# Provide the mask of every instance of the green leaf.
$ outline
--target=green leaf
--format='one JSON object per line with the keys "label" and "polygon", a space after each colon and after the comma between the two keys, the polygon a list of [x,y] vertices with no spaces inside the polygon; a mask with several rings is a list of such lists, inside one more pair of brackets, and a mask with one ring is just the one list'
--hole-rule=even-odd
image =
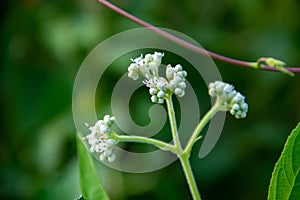
{"label": "green leaf", "polygon": [[272,176],[270,185],[269,190],[268,200],[300,200],[300,173],[299,175],[300,167],[300,138],[299,134],[300,130],[300,122],[297,127],[293,130],[286,143],[283,152],[275,166]]}
{"label": "green leaf", "polygon": [[77,136],[77,140],[78,160],[79,167],[80,185],[81,191],[84,198],[84,199],[91,200],[109,200],[109,199],[100,181],[96,172],[92,157],[83,144],[80,138]]}

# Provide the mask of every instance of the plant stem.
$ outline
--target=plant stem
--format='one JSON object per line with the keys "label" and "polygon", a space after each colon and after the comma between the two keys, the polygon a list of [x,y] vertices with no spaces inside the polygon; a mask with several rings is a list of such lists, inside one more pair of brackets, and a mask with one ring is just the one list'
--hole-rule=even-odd
{"label": "plant stem", "polygon": [[181,144],[179,138],[178,131],[176,123],[175,113],[172,100],[172,95],[167,95],[166,99],[165,97],[167,104],[168,112],[170,123],[172,135],[174,141],[175,147],[176,147],[178,156],[182,153],[182,149]]}
{"label": "plant stem", "polygon": [[[280,72],[279,70],[275,68],[270,66],[264,65],[263,64],[261,68],[257,68],[256,65],[257,62],[249,62],[231,58],[209,51],[206,50],[200,47],[181,39],[152,25],[152,24],[146,22],[132,15],[118,7],[114,5],[108,1],[104,0],[96,0],[100,3],[114,11],[118,13],[132,21],[150,30],[163,37],[180,45],[197,53],[204,55],[209,56],[214,59],[218,60],[238,66],[240,66],[250,68],[260,69],[269,71]],[[291,67],[287,67],[286,69],[291,72],[298,73],[300,73],[300,68]]]}
{"label": "plant stem", "polygon": [[192,170],[190,164],[189,160],[189,156],[184,155],[180,157],[180,161],[183,168],[184,172],[186,178],[192,195],[194,200],[201,200],[201,199],[197,186],[196,182],[194,178]]}
{"label": "plant stem", "polygon": [[184,154],[185,154],[189,155],[193,146],[193,144],[197,141],[199,133],[200,133],[208,122],[209,122],[213,115],[215,115],[220,109],[220,105],[217,100],[215,104],[213,106],[206,114],[201,120],[194,131],[186,147],[185,146]]}
{"label": "plant stem", "polygon": [[175,152],[173,153],[177,152],[176,151],[174,146],[165,142],[151,138],[144,137],[140,136],[133,136],[123,135],[119,135],[115,133],[113,133],[111,137],[119,142],[130,142],[145,143],[153,145],[163,150]]}

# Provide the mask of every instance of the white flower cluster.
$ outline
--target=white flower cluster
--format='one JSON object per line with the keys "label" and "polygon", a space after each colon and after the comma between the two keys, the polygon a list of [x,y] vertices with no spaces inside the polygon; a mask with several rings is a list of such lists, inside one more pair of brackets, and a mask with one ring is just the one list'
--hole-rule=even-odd
{"label": "white flower cluster", "polygon": [[109,162],[113,162],[116,157],[114,153],[113,155],[114,146],[117,142],[113,139],[111,138],[111,134],[112,132],[111,127],[116,118],[112,117],[108,116],[110,115],[105,115],[103,119],[104,120],[98,120],[95,124],[94,126],[90,126],[90,127],[86,124],[91,132],[91,133],[83,139],[87,139],[89,144],[90,144],[90,151],[100,153],[99,157],[101,161],[108,160]]}
{"label": "white flower cluster", "polygon": [[185,78],[187,76],[187,72],[183,70],[182,66],[179,64],[178,63],[175,67],[171,67],[171,65],[168,65],[166,70],[166,74],[167,78],[169,81],[169,86],[170,90],[176,94],[177,96],[182,97],[185,95],[185,91],[184,91],[186,87]]}
{"label": "white flower cluster", "polygon": [[140,74],[146,78],[143,82],[146,86],[150,88],[148,92],[152,95],[150,100],[155,103],[164,103],[164,99],[168,91],[169,92],[173,93],[179,97],[183,97],[185,94],[186,83],[185,82],[185,77],[187,76],[187,72],[183,70],[182,65],[178,64],[174,67],[168,65],[166,69],[166,75],[167,79],[163,77],[159,77],[158,73],[162,58],[165,55],[162,53],[156,52],[153,54],[146,54],[144,59],[142,55],[136,59],[132,59],[132,64],[128,68],[128,76],[134,80],[138,79]]}
{"label": "white flower cluster", "polygon": [[146,79],[150,79],[154,77],[158,77],[158,67],[160,66],[162,58],[164,55],[163,53],[155,52],[153,53],[155,54],[146,54],[144,58],[143,59],[143,55],[135,59],[131,59],[132,63],[133,62],[128,68],[128,76],[134,80],[137,80],[139,77],[139,75],[143,75]]}
{"label": "white flower cluster", "polygon": [[219,81],[215,81],[215,82],[209,84],[209,95],[213,97],[217,97],[217,101],[219,101],[223,107],[224,111],[230,111],[231,114],[237,118],[245,118],[248,110],[248,105],[245,101],[245,97],[234,89],[234,87],[230,84]]}
{"label": "white flower cluster", "polygon": [[152,96],[151,97],[151,101],[154,103],[160,103],[160,104],[164,103],[164,97],[166,96],[167,88],[168,83],[167,82],[165,78],[161,77],[154,77],[149,80],[145,80],[144,83],[145,83],[148,88],[149,86],[149,92]]}

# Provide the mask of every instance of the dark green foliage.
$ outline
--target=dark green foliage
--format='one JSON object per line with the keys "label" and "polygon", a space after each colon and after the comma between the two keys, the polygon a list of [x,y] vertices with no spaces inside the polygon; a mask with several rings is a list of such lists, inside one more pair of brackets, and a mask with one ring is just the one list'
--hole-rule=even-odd
{"label": "dark green foliage", "polygon": [[[99,43],[109,37],[122,31],[139,26],[103,7],[93,0],[63,1],[51,0],[24,0],[20,1],[2,1],[1,24],[0,115],[0,199],[27,200],[73,199],[79,196],[76,153],[75,130],[71,111],[73,82],[77,71],[86,55]],[[212,153],[202,160],[197,157],[200,142],[195,146],[192,158],[192,164],[203,199],[257,200],[266,199],[270,175],[290,129],[300,120],[300,75],[292,78],[282,74],[241,68],[217,62],[224,80],[233,84],[246,96],[249,107],[248,117],[241,121],[228,117],[221,137]],[[184,1],[164,0],[145,0],[141,1],[129,0],[113,0],[117,5],[158,26],[174,29],[192,37],[207,49],[239,59],[254,61],[263,56],[271,56],[282,60],[292,66],[300,66],[300,2],[295,0],[285,1],[264,1],[258,0],[244,1],[188,0]],[[175,163],[162,170],[145,174],[133,174],[121,173],[108,169],[97,163],[98,172],[108,176],[114,175],[114,179],[102,183],[109,188],[117,185],[118,191],[109,193],[115,199],[164,199],[170,198],[186,199],[190,197],[179,164]],[[126,70],[126,66],[130,63],[126,54],[123,60],[119,60],[106,72],[106,76],[99,85],[96,108],[99,118],[109,112],[110,98],[113,84]],[[196,78],[192,70],[188,70],[190,80],[198,93],[202,115],[209,108],[207,90],[202,79]],[[139,94],[134,94],[142,100],[132,105],[133,117],[142,125],[149,123],[146,105],[150,106],[149,97],[144,98]],[[166,58],[177,63],[188,65],[169,53]],[[161,137],[168,140],[170,136],[160,133]],[[133,58],[141,52],[136,52]],[[140,93],[147,94],[147,90]]]}

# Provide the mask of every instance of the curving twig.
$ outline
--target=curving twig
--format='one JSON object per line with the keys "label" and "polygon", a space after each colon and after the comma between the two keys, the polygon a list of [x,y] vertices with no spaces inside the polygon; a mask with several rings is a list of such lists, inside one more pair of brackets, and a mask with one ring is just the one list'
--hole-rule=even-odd
{"label": "curving twig", "polygon": [[[180,45],[197,53],[204,55],[209,56],[214,59],[218,60],[234,65],[243,67],[260,69],[270,71],[278,72],[282,72],[283,71],[277,68],[279,67],[267,65],[260,62],[261,59],[257,59],[259,60],[255,62],[249,62],[231,58],[209,51],[206,50],[200,47],[190,43],[160,29],[160,28],[156,27],[149,23],[144,21],[125,11],[111,3],[105,0],[96,0],[100,3],[114,11],[134,22],[150,30],[163,37]],[[292,67],[285,67],[286,71],[291,72],[286,74],[293,76],[294,74],[292,73],[300,73],[300,68]]]}

